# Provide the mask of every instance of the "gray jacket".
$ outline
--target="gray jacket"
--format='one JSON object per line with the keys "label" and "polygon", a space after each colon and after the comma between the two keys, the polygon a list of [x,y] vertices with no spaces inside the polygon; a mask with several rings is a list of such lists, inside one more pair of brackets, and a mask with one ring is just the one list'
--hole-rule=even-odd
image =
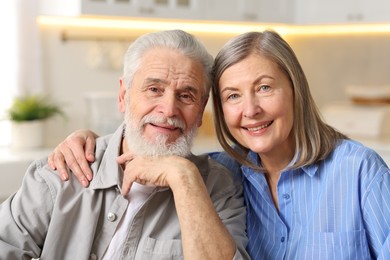
{"label": "gray jacket", "polygon": [[[128,204],[127,199],[120,194],[120,190],[123,171],[116,162],[120,149],[123,127],[121,126],[113,135],[97,139],[95,161],[91,166],[95,177],[88,188],[83,188],[75,177],[66,182],[61,181],[57,174],[48,167],[46,158],[33,162],[28,169],[20,189],[0,205],[0,259],[29,259],[34,258],[49,259],[100,259],[108,246],[120,220],[124,214]],[[125,243],[124,259],[182,259],[181,233],[172,193],[169,188],[156,188],[136,214],[130,226],[128,239]],[[245,249],[247,241],[245,229],[245,211],[240,180],[234,180],[230,172],[225,168],[206,156],[191,156],[191,160],[198,166],[203,177],[214,205],[220,217],[236,241],[237,249],[235,259],[248,259]]]}

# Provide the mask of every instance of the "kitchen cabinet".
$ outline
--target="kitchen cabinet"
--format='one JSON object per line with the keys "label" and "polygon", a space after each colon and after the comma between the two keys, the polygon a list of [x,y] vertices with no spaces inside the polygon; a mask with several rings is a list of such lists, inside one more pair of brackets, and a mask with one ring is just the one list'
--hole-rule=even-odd
{"label": "kitchen cabinet", "polygon": [[360,0],[361,2],[360,4],[361,10],[364,10],[362,19],[364,20],[362,21],[373,22],[389,22],[390,20],[390,15],[389,17],[390,9],[390,1],[386,0]]}
{"label": "kitchen cabinet", "polygon": [[142,17],[169,18],[207,20],[242,21],[261,22],[281,22],[285,23],[292,22],[294,17],[293,6],[295,0],[276,0],[272,1],[264,0],[164,0],[70,0],[66,1],[60,0],[40,0],[41,8],[40,6],[41,14],[46,15],[62,15],[69,16],[92,15],[117,16]]}
{"label": "kitchen cabinet", "polygon": [[390,9],[390,1],[386,0],[346,0],[342,1],[336,0],[329,0],[325,1],[319,0],[297,0],[296,13],[296,23],[301,24],[318,24],[341,23],[355,23],[386,22],[390,21],[389,13]]}
{"label": "kitchen cabinet", "polygon": [[241,21],[256,22],[288,23],[293,22],[294,16],[294,0],[276,0],[272,1],[264,0],[243,0],[239,1],[235,0],[216,0],[210,1],[204,0],[207,2],[205,12],[206,10],[206,19],[211,20]]}
{"label": "kitchen cabinet", "polygon": [[48,15],[64,15],[69,16],[94,15],[132,17],[173,18],[182,19],[207,20],[236,21],[297,24],[313,24],[389,22],[390,20],[390,1],[386,0],[346,0],[342,1],[336,0],[272,0],[274,1],[265,0],[154,0],[40,0],[41,8],[41,14]]}
{"label": "kitchen cabinet", "polygon": [[198,18],[202,19],[201,10],[201,0],[70,0],[66,1],[60,0],[40,0],[40,13],[43,15],[55,15],[70,16],[91,15],[114,16],[144,17],[167,18],[194,19]]}

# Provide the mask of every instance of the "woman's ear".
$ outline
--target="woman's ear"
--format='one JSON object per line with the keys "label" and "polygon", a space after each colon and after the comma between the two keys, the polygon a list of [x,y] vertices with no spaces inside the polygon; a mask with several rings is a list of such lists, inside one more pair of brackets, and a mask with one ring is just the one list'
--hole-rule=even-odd
{"label": "woman's ear", "polygon": [[120,88],[118,98],[118,103],[119,111],[122,113],[124,113],[126,108],[125,95],[126,97],[126,87],[122,78],[121,77],[119,84],[120,82]]}

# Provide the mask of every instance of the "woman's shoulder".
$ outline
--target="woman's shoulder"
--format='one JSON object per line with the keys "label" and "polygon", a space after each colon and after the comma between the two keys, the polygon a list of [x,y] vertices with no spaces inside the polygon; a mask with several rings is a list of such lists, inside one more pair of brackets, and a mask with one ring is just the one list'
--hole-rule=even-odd
{"label": "woman's shoulder", "polygon": [[336,146],[331,156],[332,160],[340,163],[341,164],[352,164],[356,166],[359,165],[359,167],[387,168],[388,168],[385,162],[381,156],[373,149],[369,147],[358,141],[349,139],[344,139],[339,142]]}
{"label": "woman's shoulder", "polygon": [[358,155],[362,156],[366,156],[368,154],[376,154],[376,151],[360,142],[356,140],[352,139],[341,139],[337,144],[334,150],[335,153],[340,154],[345,154],[346,157],[349,154],[353,154],[354,156],[358,156]]}

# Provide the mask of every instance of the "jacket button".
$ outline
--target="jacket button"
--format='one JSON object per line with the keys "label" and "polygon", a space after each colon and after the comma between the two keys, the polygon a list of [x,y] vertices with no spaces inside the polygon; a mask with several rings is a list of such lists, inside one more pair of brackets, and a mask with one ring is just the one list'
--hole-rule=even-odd
{"label": "jacket button", "polygon": [[114,213],[110,212],[109,212],[107,216],[107,219],[111,222],[115,221],[116,217],[116,215]]}
{"label": "jacket button", "polygon": [[97,260],[97,256],[96,255],[92,253],[90,256],[90,260]]}

